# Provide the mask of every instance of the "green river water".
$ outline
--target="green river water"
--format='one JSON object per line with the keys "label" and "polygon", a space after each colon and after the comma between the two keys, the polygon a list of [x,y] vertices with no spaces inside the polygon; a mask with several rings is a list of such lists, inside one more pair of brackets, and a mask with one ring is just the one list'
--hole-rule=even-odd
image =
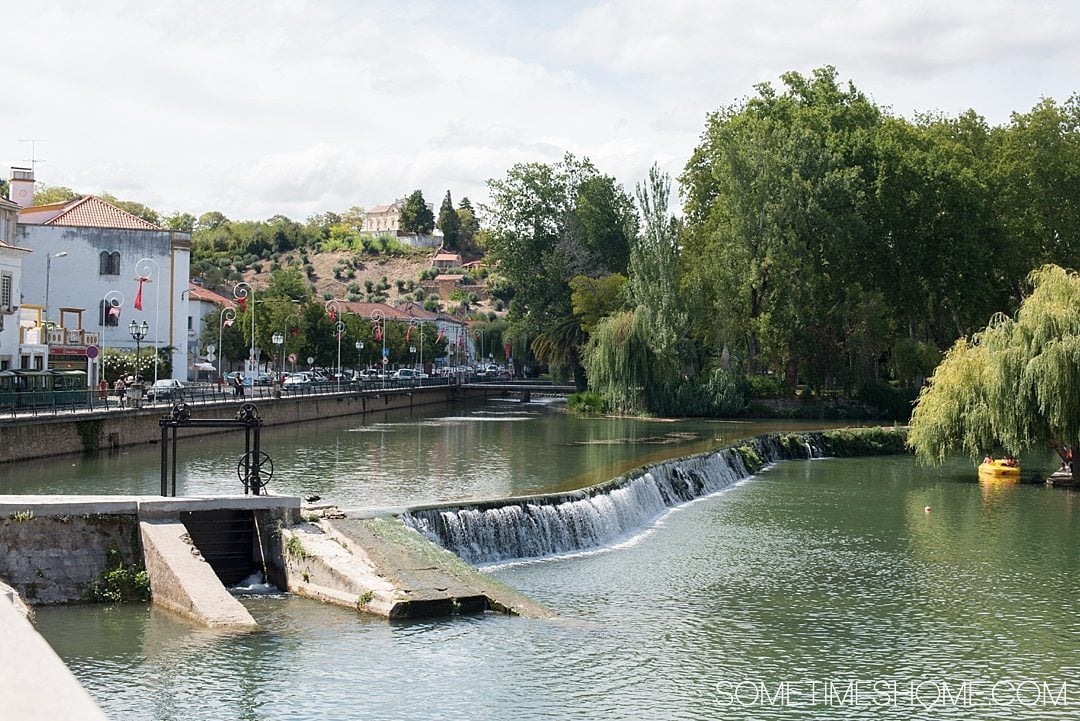
{"label": "green river water", "polygon": [[[783,462],[729,488],[667,512],[633,537],[599,551],[490,567],[489,572],[558,611],[560,619],[539,621],[490,615],[395,624],[282,594],[243,600],[262,628],[238,637],[193,628],[164,612],[140,605],[38,609],[37,626],[113,719],[779,719],[798,718],[1039,719],[1080,717],[1080,620],[1072,607],[1080,579],[1080,496],[1068,491],[1029,486],[980,486],[969,462],[957,460],[940,469],[921,468],[909,457]],[[540,492],[589,483],[658,457],[680,455],[773,426],[568,419],[555,406],[501,404],[460,409],[430,418],[390,418],[328,422],[315,429],[268,429],[275,459],[275,492],[318,493],[345,506],[376,506]],[[153,450],[97,459],[56,462],[46,474],[0,474],[2,492],[155,492],[157,485],[156,455]],[[213,471],[235,455],[236,440],[215,437],[184,457],[183,483],[188,492],[234,492],[237,482]]]}

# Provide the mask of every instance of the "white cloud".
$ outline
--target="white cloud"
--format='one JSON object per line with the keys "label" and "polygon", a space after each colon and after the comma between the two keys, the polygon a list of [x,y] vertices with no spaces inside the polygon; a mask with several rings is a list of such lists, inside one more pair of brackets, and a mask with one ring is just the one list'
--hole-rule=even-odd
{"label": "white cloud", "polygon": [[514,162],[555,161],[568,151],[587,157],[631,188],[655,160],[677,175],[697,140],[707,113],[753,93],[753,84],[831,64],[876,100],[901,113],[937,109],[952,113],[971,107],[1002,123],[1010,110],[1028,110],[1041,94],[1063,99],[1074,91],[1080,60],[1074,36],[1078,12],[1062,0],[1034,5],[1017,0],[942,2],[810,2],[698,0],[515,3],[485,0],[470,3],[276,0],[257,4],[191,0],[105,0],[90,5],[64,0],[6,7],[2,37],[8,58],[26,58],[7,77],[17,102],[0,104],[0,163],[19,164],[30,152],[19,138],[41,138],[39,179],[89,192],[106,190],[167,212],[220,210],[233,218],[265,218],[278,212],[300,220],[312,213],[380,203],[420,188],[433,203],[446,192],[482,201],[487,178],[502,176]]}

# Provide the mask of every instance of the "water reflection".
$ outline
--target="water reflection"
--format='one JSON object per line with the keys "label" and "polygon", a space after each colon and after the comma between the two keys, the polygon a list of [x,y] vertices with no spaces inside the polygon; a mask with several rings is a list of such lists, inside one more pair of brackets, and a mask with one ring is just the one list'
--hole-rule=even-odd
{"label": "water reflection", "polygon": [[[264,428],[261,447],[273,457],[274,475],[269,484],[270,492],[305,496],[314,494],[345,507],[393,506],[533,494],[574,488],[607,480],[645,463],[714,448],[727,438],[763,432],[776,424],[634,419],[578,418],[565,413],[563,404],[549,400],[527,404],[502,400],[480,404],[430,408],[420,412],[399,411],[313,421],[308,423]],[[160,487],[160,448],[155,444],[118,451],[0,466],[0,494],[157,494]],[[178,449],[177,493],[194,495],[242,493],[242,485],[235,470],[242,450],[242,435],[234,433],[183,439]],[[805,423],[804,428],[822,427],[820,423]]]}

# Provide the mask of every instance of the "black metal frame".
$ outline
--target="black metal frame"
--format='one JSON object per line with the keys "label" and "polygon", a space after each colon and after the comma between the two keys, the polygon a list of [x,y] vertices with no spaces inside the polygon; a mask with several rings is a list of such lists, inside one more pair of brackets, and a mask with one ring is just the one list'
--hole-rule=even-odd
{"label": "black metal frame", "polygon": [[[239,466],[245,494],[260,495],[272,473],[272,462],[270,462],[270,472],[264,481],[262,467],[263,461],[260,443],[262,420],[253,404],[247,403],[241,406],[234,419],[196,419],[190,417],[190,409],[186,403],[174,403],[169,416],[164,416],[158,421],[162,431],[161,442],[161,496],[176,496],[176,465],[178,428],[228,428],[245,430],[245,451]],[[171,444],[171,469],[170,474],[169,450]]]}

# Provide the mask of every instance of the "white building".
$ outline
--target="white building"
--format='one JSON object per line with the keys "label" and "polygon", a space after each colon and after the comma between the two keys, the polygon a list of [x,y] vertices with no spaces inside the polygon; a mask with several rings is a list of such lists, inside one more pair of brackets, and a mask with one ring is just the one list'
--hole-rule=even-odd
{"label": "white building", "polygon": [[[136,343],[126,328],[130,321],[146,322],[150,330],[140,344],[146,348],[171,348],[173,378],[187,378],[187,305],[185,295],[188,288],[191,243],[190,234],[161,228],[93,196],[83,196],[67,202],[41,206],[23,206],[18,217],[16,244],[33,251],[23,260],[21,318],[24,345],[35,330],[45,330],[49,348],[48,367],[88,371],[89,385],[96,385],[99,373],[98,359],[87,358],[103,346],[135,349]],[[25,169],[12,169],[11,197],[17,201],[33,197],[33,175]]]}
{"label": "white building", "polygon": [[[236,308],[235,301],[189,281],[188,291],[187,342],[186,348],[188,357],[189,379],[196,380],[202,370],[204,377],[209,370],[208,366],[214,366],[214,378],[218,375],[217,370],[224,372],[232,369],[227,367],[221,357],[220,335],[228,316],[223,317],[221,312],[228,308]],[[214,348],[211,359],[207,357],[207,347],[200,347],[200,339],[203,333],[204,323],[210,314],[209,327],[217,332],[219,339],[213,342]]]}
{"label": "white building", "polygon": [[[0,197],[0,371],[21,368],[19,351],[20,331],[18,322],[21,290],[22,259],[32,251],[17,247],[15,243],[18,209],[18,204]],[[40,350],[43,359],[44,346]]]}
{"label": "white building", "polygon": [[[436,230],[430,235],[407,234],[400,230],[400,214],[408,198],[403,197],[396,200],[392,203],[383,205],[377,205],[369,209],[365,215],[361,232],[373,235],[390,235],[395,237],[399,243],[420,248],[438,247],[442,245],[443,237],[441,231]],[[426,203],[427,207],[433,210],[432,203]]]}

